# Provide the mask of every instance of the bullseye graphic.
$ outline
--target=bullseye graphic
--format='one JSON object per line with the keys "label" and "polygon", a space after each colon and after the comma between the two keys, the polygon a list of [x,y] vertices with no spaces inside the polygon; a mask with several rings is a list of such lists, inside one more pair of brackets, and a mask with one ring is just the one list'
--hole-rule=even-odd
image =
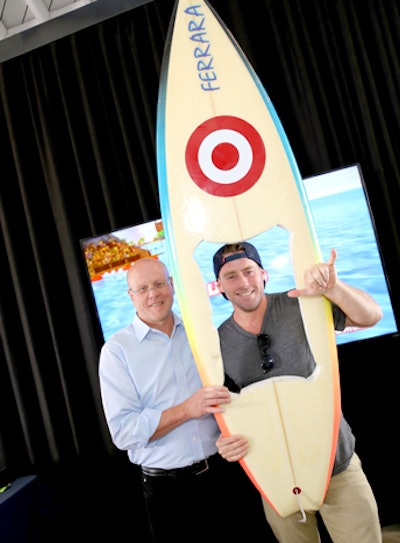
{"label": "bullseye graphic", "polygon": [[197,127],[188,140],[185,156],[187,169],[194,182],[203,190],[211,195],[226,197],[236,196],[250,189],[259,179],[264,169],[266,160],[266,153],[264,144],[259,134],[252,125],[242,119],[231,116],[218,116],[209,119]]}

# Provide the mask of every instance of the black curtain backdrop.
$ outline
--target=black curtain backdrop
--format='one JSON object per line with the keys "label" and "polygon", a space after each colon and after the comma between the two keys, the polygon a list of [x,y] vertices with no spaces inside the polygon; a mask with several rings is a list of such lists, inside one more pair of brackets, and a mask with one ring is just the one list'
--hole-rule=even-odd
{"label": "black curtain backdrop", "polygon": [[[80,247],[79,239],[160,217],[156,174],[155,129],[160,65],[174,0],[157,0],[8,61],[0,65],[1,209],[1,332],[0,457],[11,478],[35,472],[44,483],[42,490],[50,503],[55,487],[61,500],[73,506],[72,518],[81,510],[87,518],[88,502],[94,500],[98,511],[89,526],[102,526],[111,510],[127,515],[120,523],[143,522],[137,473],[129,467],[125,455],[111,445],[101,406],[97,374],[98,357],[103,341]],[[303,177],[359,162],[363,172],[398,319],[400,314],[400,283],[397,276],[400,262],[399,218],[400,158],[400,23],[398,2],[391,0],[214,0],[210,1],[238,41],[265,86],[286,131]],[[344,411],[357,436],[357,447],[377,497],[383,524],[400,523],[399,503],[398,384],[399,337],[386,337],[339,347]],[[128,503],[116,498],[127,488],[133,499]]]}

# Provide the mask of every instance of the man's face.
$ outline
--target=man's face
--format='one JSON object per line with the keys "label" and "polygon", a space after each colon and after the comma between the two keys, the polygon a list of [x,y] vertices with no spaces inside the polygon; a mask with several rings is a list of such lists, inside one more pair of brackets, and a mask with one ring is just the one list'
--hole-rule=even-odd
{"label": "man's face", "polygon": [[[233,305],[245,311],[251,311],[257,308],[264,295],[265,272],[252,260],[246,257],[242,257],[225,263],[220,270],[219,276],[217,284],[221,292],[223,292]],[[228,254],[223,255],[228,257]]]}
{"label": "man's face", "polygon": [[129,270],[129,294],[139,316],[144,322],[151,326],[156,327],[164,322],[170,315],[173,302],[173,297],[174,291],[172,283],[167,271],[159,261],[150,259],[144,259],[136,263],[133,269]]}

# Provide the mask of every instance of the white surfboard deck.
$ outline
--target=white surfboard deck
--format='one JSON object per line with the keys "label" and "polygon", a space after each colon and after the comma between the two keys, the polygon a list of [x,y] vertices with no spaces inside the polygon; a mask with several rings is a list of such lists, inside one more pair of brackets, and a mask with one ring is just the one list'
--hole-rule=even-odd
{"label": "white surfboard deck", "polygon": [[[224,244],[248,239],[278,225],[290,232],[291,253],[295,282],[299,289],[303,284],[304,270],[321,258],[300,174],[294,157],[278,117],[260,81],[232,36],[206,1],[177,0],[165,51],[160,84],[157,125],[157,155],[161,209],[176,294],[195,359],[204,385],[223,383],[223,367],[217,331],[212,322],[211,306],[203,277],[193,254],[202,241]],[[286,376],[262,381],[241,390],[240,394],[232,394],[232,400],[217,420],[224,435],[241,434],[249,437],[249,452],[240,463],[269,504],[283,517],[299,511],[299,499],[304,510],[318,510],[324,500],[334,461],[340,416],[340,390],[336,348],[330,306],[323,297],[300,298],[302,315],[310,346],[317,364],[317,371],[307,379]]]}

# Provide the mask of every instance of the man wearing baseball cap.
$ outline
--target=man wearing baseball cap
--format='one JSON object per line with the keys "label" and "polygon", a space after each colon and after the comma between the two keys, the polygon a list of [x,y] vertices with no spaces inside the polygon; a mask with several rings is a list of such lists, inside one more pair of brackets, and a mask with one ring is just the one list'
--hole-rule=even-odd
{"label": "man wearing baseball cap", "polygon": [[[305,288],[276,293],[265,293],[265,272],[258,250],[250,243],[242,241],[222,246],[213,256],[213,265],[218,287],[224,297],[232,303],[233,313],[218,328],[225,375],[225,383],[232,392],[238,392],[251,383],[273,377],[292,375],[306,378],[311,375],[316,365],[309,346],[303,325],[298,297],[322,295],[331,302],[335,329],[342,330],[349,326],[365,327],[375,325],[382,317],[382,309],[366,292],[346,284],[337,277],[335,266],[336,251],[332,248],[329,260],[314,265],[304,272]],[[380,543],[382,538],[376,501],[355,450],[355,438],[349,425],[342,415],[334,466],[327,493],[319,512],[333,541],[351,543]],[[264,509],[268,521],[279,543],[320,543],[315,511],[305,512],[306,521],[299,523],[298,513],[282,519],[263,498]],[[219,453],[229,461],[237,461],[248,453],[248,442],[245,436],[234,435],[218,438],[217,445]]]}

